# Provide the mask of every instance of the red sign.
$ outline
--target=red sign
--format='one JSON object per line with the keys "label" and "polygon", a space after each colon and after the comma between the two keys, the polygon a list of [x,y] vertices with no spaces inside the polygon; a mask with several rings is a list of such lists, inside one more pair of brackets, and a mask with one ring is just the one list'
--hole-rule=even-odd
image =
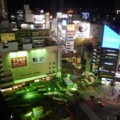
{"label": "red sign", "polygon": [[22,66],[26,66],[27,64],[27,60],[26,56],[21,57],[13,58],[11,60],[12,68],[21,67]]}

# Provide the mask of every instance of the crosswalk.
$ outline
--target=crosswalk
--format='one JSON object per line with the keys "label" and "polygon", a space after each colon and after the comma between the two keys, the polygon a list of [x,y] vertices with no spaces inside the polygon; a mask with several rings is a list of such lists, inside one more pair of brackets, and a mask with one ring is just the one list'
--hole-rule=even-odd
{"label": "crosswalk", "polygon": [[82,102],[84,103],[80,103],[79,105],[81,109],[82,107],[82,109],[89,118],[89,120],[100,120],[98,116],[85,104],[87,103]]}

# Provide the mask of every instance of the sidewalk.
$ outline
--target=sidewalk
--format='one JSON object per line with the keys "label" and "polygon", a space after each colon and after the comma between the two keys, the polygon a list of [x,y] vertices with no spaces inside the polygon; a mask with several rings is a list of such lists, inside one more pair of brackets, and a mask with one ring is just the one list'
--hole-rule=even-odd
{"label": "sidewalk", "polygon": [[120,100],[118,103],[118,95],[120,95],[120,85],[110,86],[112,85],[98,85],[95,87],[97,91],[107,98],[111,99],[111,100],[115,101],[119,104],[120,104]]}

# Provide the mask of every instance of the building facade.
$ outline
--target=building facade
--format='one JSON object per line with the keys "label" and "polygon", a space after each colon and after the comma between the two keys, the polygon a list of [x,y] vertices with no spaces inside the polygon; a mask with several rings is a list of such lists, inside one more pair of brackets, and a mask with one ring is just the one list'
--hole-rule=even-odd
{"label": "building facade", "polygon": [[[45,81],[48,77],[54,77],[52,76],[61,77],[61,53],[59,48],[55,42],[49,37],[49,34],[46,35],[48,36],[39,36],[37,33],[37,35],[33,33],[40,32],[40,30],[38,31],[29,31],[25,30],[27,31],[17,31],[17,33],[6,33],[2,34],[1,38],[0,49],[0,87],[1,89],[6,87],[13,86],[17,84],[22,84],[28,82],[33,82],[37,80],[38,81],[44,78]],[[4,35],[7,36],[7,35],[13,37],[13,38],[4,40]],[[29,36],[25,37],[25,33],[26,34],[28,35],[28,32],[31,33]],[[20,36],[23,35],[23,32],[24,32],[24,37]],[[14,34],[15,34],[16,37],[14,39]],[[22,40],[20,43],[18,42],[21,40]],[[19,38],[18,36],[19,34]]]}

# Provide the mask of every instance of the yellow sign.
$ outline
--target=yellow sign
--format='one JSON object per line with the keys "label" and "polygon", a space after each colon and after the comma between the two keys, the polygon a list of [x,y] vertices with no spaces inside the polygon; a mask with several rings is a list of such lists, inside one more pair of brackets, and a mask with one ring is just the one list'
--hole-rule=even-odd
{"label": "yellow sign", "polygon": [[15,40],[15,33],[2,33],[1,35],[1,39],[2,43],[5,43],[7,41],[11,41]]}
{"label": "yellow sign", "polygon": [[75,24],[67,24],[67,31],[70,32],[74,32],[75,30]]}

